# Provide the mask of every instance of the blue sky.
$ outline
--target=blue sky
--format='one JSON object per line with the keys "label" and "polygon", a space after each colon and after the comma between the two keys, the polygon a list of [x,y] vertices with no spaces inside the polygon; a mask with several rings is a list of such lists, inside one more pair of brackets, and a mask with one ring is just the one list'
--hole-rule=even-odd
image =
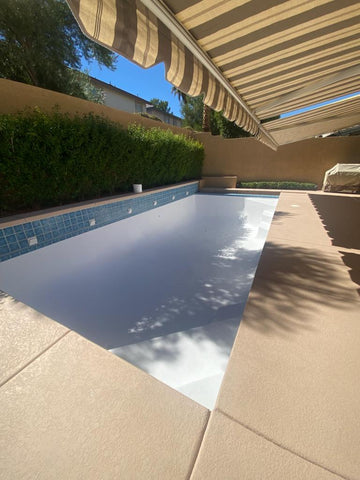
{"label": "blue sky", "polygon": [[291,111],[287,113],[282,114],[281,117],[283,118],[291,116],[311,110],[332,103],[359,95],[360,91],[354,93],[339,97],[333,98],[335,99],[330,100],[303,108],[301,109]]}
{"label": "blue sky", "polygon": [[147,100],[153,98],[157,98],[168,101],[170,107],[174,115],[181,116],[180,109],[180,105],[178,100],[171,92],[172,85],[165,80],[164,65],[162,64],[156,66],[148,69],[144,69],[138,66],[122,57],[118,56],[116,64],[116,70],[112,71],[104,67],[100,67],[96,62],[88,63],[83,60],[83,69],[89,70],[89,74],[94,77],[105,82],[110,83],[115,86]]}

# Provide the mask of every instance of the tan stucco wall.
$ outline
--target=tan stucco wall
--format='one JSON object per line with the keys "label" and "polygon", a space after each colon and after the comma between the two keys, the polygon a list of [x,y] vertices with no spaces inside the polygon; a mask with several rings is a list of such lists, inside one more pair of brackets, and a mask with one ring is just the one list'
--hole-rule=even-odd
{"label": "tan stucco wall", "polygon": [[239,180],[277,180],[306,181],[316,183],[321,187],[325,171],[337,163],[360,163],[360,136],[344,137],[316,138],[281,146],[278,150],[274,151],[252,138],[226,139],[208,134],[198,134],[198,138],[205,144],[205,160],[203,170],[203,176],[237,175]]}
{"label": "tan stucco wall", "polygon": [[176,133],[185,134],[189,136],[193,136],[191,131],[142,117],[138,114],[134,114],[119,110],[52,91],[9,80],[0,79],[0,114],[11,113],[16,113],[24,110],[25,107],[37,107],[46,112],[50,112],[56,104],[61,112],[84,114],[92,112],[98,115],[102,115],[126,127],[130,123],[136,123],[144,125],[146,127],[157,127],[165,129],[169,129]]}
{"label": "tan stucco wall", "polygon": [[66,112],[71,114],[92,112],[106,117],[124,126],[134,122],[149,127],[157,127],[171,130],[176,133],[180,133],[195,137],[205,145],[205,160],[203,168],[203,176],[236,175],[239,180],[279,180],[308,181],[321,185],[325,171],[337,163],[360,163],[360,136],[354,137],[338,137],[311,139],[282,146],[276,151],[272,150],[253,138],[228,139],[203,133],[193,133],[188,130],[151,120],[140,116],[59,93],[4,79],[0,79],[0,113],[16,113],[23,110],[27,106],[32,107],[37,106],[44,111],[51,111],[56,104],[62,112]]}

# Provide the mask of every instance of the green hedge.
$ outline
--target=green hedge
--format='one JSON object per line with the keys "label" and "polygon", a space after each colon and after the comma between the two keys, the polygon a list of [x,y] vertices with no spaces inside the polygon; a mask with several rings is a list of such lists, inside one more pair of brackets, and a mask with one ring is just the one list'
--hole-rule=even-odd
{"label": "green hedge", "polygon": [[130,125],[127,130],[104,118],[90,114],[72,117],[56,112],[47,115],[37,110],[16,115],[0,115],[0,215],[21,211],[38,209],[131,190],[132,183],[142,183],[146,188],[200,178],[204,152],[202,144],[186,136],[173,134],[170,130],[155,128],[149,129],[136,125]]}
{"label": "green hedge", "polygon": [[286,181],[252,181],[250,182],[238,182],[237,186],[238,188],[259,189],[276,189],[287,190],[285,189],[294,190],[317,190],[317,185],[313,183],[302,182]]}

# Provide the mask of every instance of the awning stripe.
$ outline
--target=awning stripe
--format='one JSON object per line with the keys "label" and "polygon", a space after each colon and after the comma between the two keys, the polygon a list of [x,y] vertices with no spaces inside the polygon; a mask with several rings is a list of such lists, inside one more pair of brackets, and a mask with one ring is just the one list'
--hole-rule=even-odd
{"label": "awning stripe", "polygon": [[[218,17],[228,12],[233,10],[233,2],[229,1],[209,0],[203,0],[190,7],[187,8],[179,13],[178,18],[187,29],[191,29],[208,21]],[[237,6],[243,5],[252,0],[237,0]]]}
{"label": "awning stripe", "polygon": [[168,81],[177,87],[181,85],[184,76],[185,68],[185,48],[177,38],[172,34],[171,47],[171,59],[170,66],[166,73],[166,77]]}
{"label": "awning stripe", "polygon": [[221,44],[228,43],[239,38],[239,36],[243,37],[253,32],[258,32],[262,29],[268,27],[270,22],[274,24],[287,21],[291,24],[293,20],[297,15],[302,14],[308,10],[315,10],[314,7],[318,7],[322,4],[327,4],[332,0],[317,0],[317,2],[306,2],[302,3],[297,0],[288,0],[287,2],[283,2],[265,10],[264,9],[257,14],[243,19],[237,23],[233,23],[229,26],[223,28],[219,28],[213,33],[204,37],[199,36],[199,42],[205,49],[209,50]]}
{"label": "awning stripe", "polygon": [[136,10],[137,20],[137,25],[138,33],[135,44],[133,59],[138,63],[146,67],[153,65],[156,61],[158,54],[158,35],[157,18],[142,5]]}
{"label": "awning stripe", "polygon": [[[298,88],[288,93],[284,93],[269,101],[263,101],[257,109],[256,112],[268,111],[280,105],[298,99],[306,97],[312,97],[314,93],[318,92],[320,94],[328,88],[332,86],[340,85],[342,88],[344,93],[347,93],[346,86],[349,79],[355,79],[360,78],[360,64],[349,68],[340,70],[341,71],[331,75],[324,75],[312,82],[305,84],[302,88]],[[257,103],[256,102],[249,102],[251,103]]]}
{"label": "awning stripe", "polygon": [[231,71],[223,71],[230,78],[233,83],[238,83],[242,85],[252,84],[255,81],[261,78],[263,80],[267,77],[270,81],[274,78],[279,78],[280,74],[284,74],[288,73],[290,76],[295,66],[298,73],[305,72],[315,64],[319,67],[325,64],[324,61],[320,64],[319,60],[325,60],[329,63],[335,60],[339,57],[339,53],[343,58],[346,53],[351,53],[358,52],[358,39],[354,34],[350,42],[339,41],[338,44],[327,49],[317,49],[316,53],[309,55],[302,54],[300,59],[296,58],[292,60],[285,61],[281,58],[277,63],[265,66],[248,72],[247,75],[232,75]]}
{"label": "awning stripe", "polygon": [[[307,95],[306,98],[307,105],[310,106],[342,96],[355,93],[359,90],[360,78],[359,76],[353,80],[344,81],[334,86],[324,88],[318,92],[311,95]],[[258,115],[260,119],[269,118],[270,114],[273,116],[278,115],[284,112],[289,112],[301,108],[303,104],[303,98],[300,97],[295,100],[284,103],[277,107],[261,111]]]}
{"label": "awning stripe", "polygon": [[317,80],[323,76],[334,74],[343,70],[359,64],[359,60],[357,58],[342,62],[338,65],[328,67],[323,70],[314,68],[313,73],[310,73],[304,77],[297,78],[283,83],[277,82],[272,86],[270,85],[267,89],[259,87],[256,91],[252,91],[252,93],[244,94],[249,104],[256,99],[263,103],[277,97],[282,94],[296,90],[308,84],[313,81]]}
{"label": "awning stripe", "polygon": [[331,46],[342,45],[344,41],[350,41],[358,37],[360,25],[354,27],[352,19],[347,21],[345,26],[337,31],[333,25],[329,33],[329,26],[324,33],[319,31],[315,44],[313,34],[310,39],[304,38],[297,38],[292,41],[286,42],[287,48],[271,47],[266,47],[261,51],[252,55],[244,51],[243,59],[243,63],[239,65],[235,55],[235,60],[227,63],[217,62],[227,76],[235,75],[237,71],[242,72],[252,71],[259,67],[266,70],[268,65],[273,65],[277,62],[288,62],[289,59],[303,58],[304,54],[308,52],[310,53],[323,52],[324,48]]}
{"label": "awning stripe", "polygon": [[[246,56],[253,55],[266,49],[275,48],[279,51],[286,49],[291,42],[302,41],[306,35],[308,40],[316,40],[318,33],[322,34],[322,30],[327,34],[329,28],[334,32],[344,27],[342,22],[347,22],[347,26],[352,25],[357,25],[359,16],[358,3],[354,0],[347,7],[340,9],[336,7],[335,2],[333,2],[332,7],[333,11],[317,18],[315,22],[313,17],[306,22],[289,25],[270,25],[262,31],[256,30],[254,34],[248,38],[240,38],[240,42],[236,40],[232,43],[225,44],[220,38],[216,49],[209,50],[215,63],[220,66],[224,65],[234,60],[239,60]],[[226,51],[220,55],[216,52],[226,48]],[[267,15],[267,10],[265,10],[263,15]]]}
{"label": "awning stripe", "polygon": [[199,61],[194,57],[193,58],[193,63],[194,61],[193,69],[193,73],[192,80],[188,93],[191,96],[198,96],[202,93],[203,75],[203,67]]}
{"label": "awning stripe", "polygon": [[[114,39],[112,45],[112,49],[116,51],[123,50],[125,56],[130,57],[134,57],[134,51],[136,39],[136,30],[137,18],[135,5],[132,5],[132,8],[127,11],[127,14],[125,18],[125,9],[123,4],[117,2],[116,5],[117,9],[115,26]],[[128,28],[129,34],[127,37],[123,37],[118,33],[124,30],[124,28]]]}
{"label": "awning stripe", "polygon": [[[349,66],[358,64],[360,60],[360,53],[357,47],[353,47],[350,51],[340,57],[336,56],[323,60],[322,62],[310,63],[304,67],[297,69],[295,76],[293,70],[286,73],[279,72],[273,73],[266,78],[262,77],[262,81],[256,82],[256,88],[254,88],[254,83],[250,81],[246,84],[241,82],[241,87],[243,94],[251,95],[260,91],[264,92],[269,91],[276,81],[276,85],[281,85],[285,86],[290,84],[299,83],[303,81],[315,78],[319,76],[321,72],[333,73],[341,70]],[[234,86],[238,86],[238,82],[233,82]]]}

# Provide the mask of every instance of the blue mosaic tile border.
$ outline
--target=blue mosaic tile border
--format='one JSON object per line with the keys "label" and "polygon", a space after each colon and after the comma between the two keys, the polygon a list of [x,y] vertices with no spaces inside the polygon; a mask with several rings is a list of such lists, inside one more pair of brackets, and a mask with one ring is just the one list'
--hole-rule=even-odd
{"label": "blue mosaic tile border", "polygon": [[82,209],[75,211],[0,229],[0,262],[4,261],[63,240],[118,221],[173,202],[194,194],[198,191],[198,182],[192,184],[126,199],[112,203],[99,206]]}

